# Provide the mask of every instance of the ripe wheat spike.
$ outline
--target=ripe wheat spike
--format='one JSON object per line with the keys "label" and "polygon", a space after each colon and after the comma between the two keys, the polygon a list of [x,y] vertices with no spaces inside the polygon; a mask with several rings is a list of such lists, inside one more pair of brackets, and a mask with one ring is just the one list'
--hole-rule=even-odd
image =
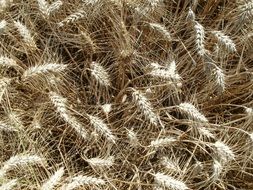
{"label": "ripe wheat spike", "polygon": [[186,102],[179,104],[178,107],[180,110],[181,111],[189,117],[189,119],[191,119],[195,121],[204,122],[208,122],[207,118],[202,114],[198,111],[198,110],[193,104]]}
{"label": "ripe wheat spike", "polygon": [[215,150],[217,155],[221,161],[227,162],[228,161],[234,160],[236,156],[233,152],[229,146],[224,143],[220,141],[216,141],[214,144],[214,146],[216,150]]}
{"label": "ripe wheat spike", "polygon": [[89,176],[80,175],[76,176],[70,179],[72,180],[67,184],[62,186],[61,189],[62,190],[72,190],[82,186],[89,185],[93,185],[97,186],[100,185],[104,185],[106,182],[102,179]]}
{"label": "ripe wheat spike", "polygon": [[18,30],[20,34],[27,46],[33,49],[36,48],[36,43],[30,31],[24,24],[19,21],[14,21],[14,24],[17,29]]}
{"label": "ripe wheat spike", "polygon": [[116,138],[111,131],[105,122],[101,119],[95,116],[89,115],[88,116],[88,117],[92,126],[93,126],[95,130],[96,130],[106,137],[110,142],[115,143],[116,143]]}
{"label": "ripe wheat spike", "polygon": [[201,56],[205,55],[206,52],[204,44],[205,36],[205,32],[204,28],[199,22],[195,21],[194,24],[194,28],[196,37],[195,41],[196,47],[197,50],[196,50],[199,55]]}
{"label": "ripe wheat spike", "polygon": [[18,184],[18,180],[16,179],[12,179],[14,180],[11,180],[1,185],[0,188],[2,190],[10,190],[14,189],[14,187]]}
{"label": "ripe wheat spike", "polygon": [[49,95],[49,97],[54,106],[56,107],[56,111],[60,114],[61,118],[73,128],[79,135],[85,139],[87,138],[87,133],[84,127],[72,116],[67,108],[67,100],[58,94],[54,92],[50,92]]}
{"label": "ripe wheat spike", "polygon": [[25,155],[17,155],[13,156],[3,164],[2,168],[0,170],[0,178],[4,177],[8,171],[21,167],[28,166],[32,166],[37,164],[44,165],[45,161],[44,158],[41,157],[37,155],[33,155],[27,154]]}
{"label": "ripe wheat spike", "polygon": [[91,74],[98,82],[99,83],[104,86],[110,86],[111,82],[110,84],[110,77],[108,73],[105,68],[98,63],[96,62],[92,62],[91,67]]}
{"label": "ripe wheat spike", "polygon": [[235,43],[231,40],[231,38],[220,31],[214,31],[212,32],[217,39],[219,44],[222,46],[224,46],[227,51],[232,52],[236,52],[236,47]]}
{"label": "ripe wheat spike", "polygon": [[44,182],[40,189],[43,190],[53,190],[56,185],[58,185],[58,183],[59,183],[61,179],[64,174],[64,168],[62,167],[56,171],[46,182]]}
{"label": "ripe wheat spike", "polygon": [[154,113],[153,108],[151,104],[145,96],[144,94],[137,90],[133,89],[133,94],[132,92],[133,100],[134,102],[143,115],[154,125],[157,125],[158,123],[158,116]]}
{"label": "ripe wheat spike", "polygon": [[181,181],[173,178],[173,177],[166,175],[162,173],[157,173],[154,175],[155,181],[159,186],[168,188],[174,190],[187,190],[189,189],[184,182]]}

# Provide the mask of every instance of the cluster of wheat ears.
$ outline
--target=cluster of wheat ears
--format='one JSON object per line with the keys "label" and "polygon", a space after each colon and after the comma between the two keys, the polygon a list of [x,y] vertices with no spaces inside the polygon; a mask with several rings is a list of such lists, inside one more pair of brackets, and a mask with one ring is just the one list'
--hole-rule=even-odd
{"label": "cluster of wheat ears", "polygon": [[20,189],[61,190],[84,189],[97,190],[166,190],[253,190],[253,184],[253,0],[65,0],[0,0],[0,184],[0,190]]}

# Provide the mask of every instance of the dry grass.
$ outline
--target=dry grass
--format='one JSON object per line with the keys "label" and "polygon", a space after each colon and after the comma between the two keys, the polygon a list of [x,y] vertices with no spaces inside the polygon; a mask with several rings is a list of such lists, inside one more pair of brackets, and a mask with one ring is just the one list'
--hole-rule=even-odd
{"label": "dry grass", "polygon": [[0,0],[0,189],[51,190],[89,189],[118,190],[187,190],[221,190],[238,189],[249,190],[253,189],[253,50],[253,0],[219,0],[72,0]]}

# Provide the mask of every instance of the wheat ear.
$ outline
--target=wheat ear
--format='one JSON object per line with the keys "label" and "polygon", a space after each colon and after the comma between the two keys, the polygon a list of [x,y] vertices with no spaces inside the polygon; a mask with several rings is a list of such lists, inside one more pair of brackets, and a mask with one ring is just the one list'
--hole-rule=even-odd
{"label": "wheat ear", "polygon": [[93,6],[99,2],[101,0],[82,0],[82,1],[85,5],[92,6]]}
{"label": "wheat ear", "polygon": [[223,168],[220,162],[215,159],[214,158],[213,166],[213,170],[212,179],[215,181],[219,179],[220,177],[221,171],[222,173]]}
{"label": "wheat ear", "polygon": [[61,27],[65,25],[66,24],[72,24],[76,22],[80,19],[85,17],[86,16],[86,12],[83,10],[78,10],[77,12],[73,13],[67,17],[62,21],[57,24]]}
{"label": "wheat ear", "polygon": [[49,3],[45,0],[37,0],[40,11],[44,14],[47,14],[48,8],[49,7]]}
{"label": "wheat ear", "polygon": [[151,123],[157,126],[158,124],[158,116],[154,113],[153,108],[151,104],[145,96],[140,91],[133,89],[133,93],[132,94],[134,102],[143,115],[147,118],[150,122]]}
{"label": "wheat ear", "polygon": [[0,31],[4,30],[6,28],[7,24],[6,20],[1,20],[0,23]]}
{"label": "wheat ear", "polygon": [[61,179],[64,174],[64,167],[62,167],[56,171],[45,183],[44,182],[40,189],[43,190],[53,190],[56,185],[58,185],[58,183],[59,183]]}
{"label": "wheat ear", "polygon": [[197,53],[201,56],[203,56],[204,55],[206,51],[204,46],[204,42],[205,34],[204,28],[201,24],[196,21],[194,23],[195,34],[196,38],[195,40],[197,41],[195,41],[197,50]]}
{"label": "wheat ear", "polygon": [[178,108],[185,114],[189,117],[188,118],[196,121],[203,122],[208,122],[207,118],[202,114],[198,111],[198,110],[193,104],[187,102],[179,104]]}
{"label": "wheat ear", "polygon": [[172,190],[187,190],[189,189],[184,182],[178,180],[173,178],[173,177],[166,175],[162,173],[156,173],[154,176],[155,181],[159,186],[168,188]]}
{"label": "wheat ear", "polygon": [[4,56],[0,56],[0,67],[8,67],[6,68],[13,67],[18,67],[18,66],[15,60],[12,59],[8,57]]}
{"label": "wheat ear", "polygon": [[96,157],[96,158],[87,159],[86,161],[94,168],[98,168],[111,167],[114,163],[114,157],[112,156],[109,157],[104,159]]}
{"label": "wheat ear", "polygon": [[178,140],[174,137],[166,137],[168,138],[163,138],[152,141],[151,142],[149,146],[149,147],[154,148],[158,148],[170,146],[171,144],[177,141]]}
{"label": "wheat ear", "polygon": [[178,163],[175,162],[171,160],[167,157],[166,158],[165,156],[161,158],[161,165],[165,167],[166,169],[177,173],[181,171],[181,169],[178,164]]}
{"label": "wheat ear", "polygon": [[3,96],[5,93],[7,89],[11,82],[11,79],[7,78],[4,78],[0,79],[0,103],[1,103]]}
{"label": "wheat ear", "polygon": [[134,129],[128,130],[127,128],[127,136],[129,140],[130,145],[133,147],[135,147],[139,145],[139,143],[136,133],[132,130]]}
{"label": "wheat ear", "polygon": [[167,79],[171,80],[169,79],[179,80],[180,78],[180,77],[176,72],[176,66],[175,61],[172,61],[170,65],[166,68],[161,67],[158,63],[151,63],[150,67],[151,69],[151,71],[149,73],[152,77],[159,78]]}
{"label": "wheat ear", "polygon": [[12,190],[14,187],[15,186],[18,184],[18,180],[16,179],[15,179],[8,181],[8,182],[1,185],[0,188],[2,190]]}
{"label": "wheat ear", "polygon": [[253,8],[253,1],[251,0],[249,1],[244,4],[239,6],[238,9],[242,18],[242,20],[240,21],[245,21],[250,20],[253,16],[252,12]]}
{"label": "wheat ear", "polygon": [[149,24],[151,27],[152,28],[162,34],[166,39],[171,40],[171,36],[169,32],[167,31],[166,27],[160,24],[156,23],[149,23]]}
{"label": "wheat ear", "polygon": [[110,79],[110,75],[108,73],[105,68],[98,63],[96,62],[92,62],[91,67],[91,74],[98,82],[99,83],[104,86],[106,86],[106,87],[111,85]]}
{"label": "wheat ear", "polygon": [[12,0],[0,0],[0,12],[3,12],[9,5],[10,7],[10,4],[14,1]]}
{"label": "wheat ear", "polygon": [[70,183],[67,184],[62,186],[61,189],[62,190],[72,190],[85,185],[104,185],[105,183],[106,182],[102,179],[88,176],[79,175],[77,176],[72,178]]}
{"label": "wheat ear", "polygon": [[31,34],[31,33],[27,27],[19,21],[14,21],[14,24],[15,26],[18,30],[23,39],[27,46],[31,47],[32,48],[36,48],[36,44]]}
{"label": "wheat ear", "polygon": [[19,167],[30,166],[38,164],[44,165],[45,161],[44,158],[41,157],[37,155],[31,155],[27,154],[29,155],[17,155],[13,156],[8,160],[5,162],[3,166],[0,170],[0,178],[4,177],[5,176],[7,172],[11,170]]}
{"label": "wheat ear", "polygon": [[64,3],[60,0],[56,0],[58,1],[53,2],[48,8],[47,14],[49,15],[56,11],[60,9],[60,8],[63,4]]}
{"label": "wheat ear", "polygon": [[101,119],[95,116],[89,115],[88,116],[88,117],[92,126],[103,135],[111,142],[115,143],[116,141],[116,137],[112,134],[111,130],[110,130],[105,122]]}
{"label": "wheat ear", "polygon": [[217,38],[218,42],[220,45],[225,47],[227,51],[228,50],[230,52],[236,52],[236,47],[235,43],[231,40],[229,36],[226,35],[220,31],[212,31],[212,35],[213,33],[216,38]]}
{"label": "wheat ear", "polygon": [[235,155],[232,150],[231,150],[229,146],[228,146],[224,143],[220,141],[216,141],[214,144],[215,150],[217,155],[220,160],[226,162],[232,160],[236,159],[235,158]]}
{"label": "wheat ear", "polygon": [[87,138],[87,133],[85,129],[83,127],[75,118],[70,115],[70,113],[67,108],[67,100],[58,94],[54,92],[50,92],[49,95],[51,101],[56,108],[56,111],[60,114],[61,118],[73,128],[79,135],[85,139]]}
{"label": "wheat ear", "polygon": [[4,122],[0,121],[0,131],[9,131],[7,132],[11,131],[15,131],[14,132],[18,131],[16,128]]}
{"label": "wheat ear", "polygon": [[225,76],[225,75],[222,69],[216,66],[214,69],[214,74],[216,83],[219,88],[222,92],[224,92],[226,87]]}
{"label": "wheat ear", "polygon": [[67,67],[67,65],[54,63],[47,63],[40,65],[36,65],[31,67],[26,70],[25,71],[22,76],[22,79],[25,80],[29,78],[44,75],[46,75],[60,73],[66,69]]}

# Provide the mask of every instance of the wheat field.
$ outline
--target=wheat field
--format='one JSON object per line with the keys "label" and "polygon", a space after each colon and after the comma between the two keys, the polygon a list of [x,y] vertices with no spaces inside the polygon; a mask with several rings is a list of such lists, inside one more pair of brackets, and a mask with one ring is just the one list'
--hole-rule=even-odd
{"label": "wheat field", "polygon": [[0,190],[158,190],[253,190],[253,0],[0,0],[0,186]]}

